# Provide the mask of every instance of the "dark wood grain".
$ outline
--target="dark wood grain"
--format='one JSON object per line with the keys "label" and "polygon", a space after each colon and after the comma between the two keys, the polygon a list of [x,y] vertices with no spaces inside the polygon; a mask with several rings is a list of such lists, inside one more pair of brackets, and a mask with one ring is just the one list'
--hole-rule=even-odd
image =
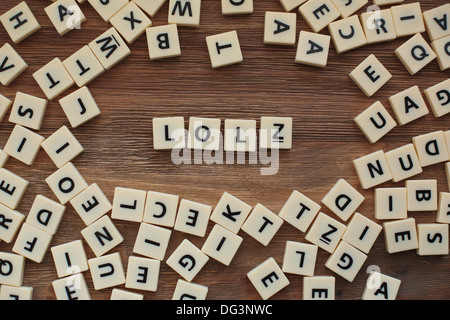
{"label": "dark wood grain", "polygon": [[[199,28],[179,27],[182,56],[153,62],[149,59],[145,34],[130,46],[132,53],[128,58],[93,82],[89,86],[102,112],[100,116],[72,131],[86,150],[73,161],[88,183],[98,183],[111,202],[116,186],[175,193],[184,198],[215,206],[225,190],[253,206],[260,203],[277,213],[293,190],[297,189],[318,203],[339,178],[344,178],[367,198],[358,211],[374,220],[373,191],[360,188],[352,163],[353,159],[381,149],[386,151],[410,142],[413,136],[437,130],[449,130],[449,117],[436,118],[431,114],[405,126],[398,126],[376,144],[371,145],[353,122],[353,118],[378,99],[388,107],[388,96],[417,84],[422,90],[450,77],[448,71],[440,72],[436,60],[415,76],[410,76],[393,52],[407,39],[403,38],[391,42],[367,46],[338,56],[331,46],[328,66],[324,70],[294,63],[296,47],[263,45],[264,12],[284,10],[278,0],[256,0],[254,14],[241,16],[225,16],[221,14],[220,1],[202,1],[201,24]],[[191,116],[258,120],[262,116],[292,116],[294,121],[292,150],[281,152],[279,173],[273,176],[260,176],[261,165],[173,165],[169,152],[152,150],[152,117],[184,116],[186,120]],[[329,254],[320,249],[316,266],[316,275],[336,275],[336,299],[360,300],[368,275],[365,271],[369,265],[379,265],[381,272],[402,280],[398,299],[449,299],[450,261],[449,256],[421,257],[412,251],[388,255],[381,234],[356,279],[351,284],[323,266]],[[0,89],[2,94],[13,100],[17,90],[45,98],[31,74],[55,57],[64,59],[108,29],[110,25],[104,22],[87,2],[80,6],[88,19],[79,30],[75,30],[60,38],[43,10],[50,1],[27,1],[43,28],[15,47],[30,66],[12,85]],[[211,259],[193,281],[209,287],[208,299],[261,299],[245,274],[268,258],[273,256],[281,266],[286,240],[305,241],[304,234],[285,223],[267,248],[241,231],[244,240],[231,265],[226,267]],[[40,152],[34,164],[29,167],[11,158],[5,167],[29,180],[30,184],[17,210],[27,214],[36,195],[41,194],[56,199],[44,179],[57,169],[44,152]],[[393,79],[373,97],[367,98],[348,77],[348,73],[371,53],[375,54],[393,75]],[[216,70],[211,68],[204,37],[237,29],[244,58],[244,63]],[[26,262],[24,285],[34,287],[34,300],[55,299],[51,283],[57,276],[51,255],[48,251],[42,263]],[[60,227],[50,246],[82,239],[80,231],[86,226],[69,204]],[[171,299],[179,275],[162,262],[157,292],[142,292],[146,299]],[[115,220],[114,222],[126,240],[112,251],[120,253],[126,270],[128,258],[132,251],[139,224]],[[46,137],[63,125],[70,125],[56,99],[49,103],[40,133]],[[291,284],[271,299],[302,300],[302,276],[287,275]],[[449,192],[443,165],[439,164],[427,168],[415,179],[433,178],[438,180],[439,191]],[[186,238],[201,248],[205,239],[173,231],[166,257]],[[85,272],[92,299],[110,299],[111,289],[94,291],[90,274]],[[0,126],[0,146],[4,145],[13,127],[7,114]],[[410,213],[420,223],[435,221],[436,212]],[[152,20],[154,25],[167,24],[167,2]],[[443,0],[421,1],[423,11],[448,2]],[[298,15],[298,30],[310,30],[307,23]],[[1,1],[3,11],[21,1]],[[11,42],[2,27],[0,31],[0,43]],[[0,251],[11,251],[13,244],[0,243]],[[95,257],[84,241],[89,258]],[[387,183],[382,186],[398,186],[403,184]],[[324,207],[323,212],[334,215]],[[60,97],[76,89],[72,88]]]}

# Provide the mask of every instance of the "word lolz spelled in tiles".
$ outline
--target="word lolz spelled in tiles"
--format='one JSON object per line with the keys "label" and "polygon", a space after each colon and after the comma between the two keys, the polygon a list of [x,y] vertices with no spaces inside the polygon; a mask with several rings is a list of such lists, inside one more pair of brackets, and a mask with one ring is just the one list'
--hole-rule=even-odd
{"label": "word lolz spelled in tiles", "polygon": [[[169,117],[167,118],[153,118],[153,145],[155,150],[183,149],[187,146],[190,149],[219,150],[221,137],[221,119],[199,118],[191,117],[189,122],[188,141],[186,142],[185,122],[183,117]],[[225,120],[225,126],[224,145],[225,151],[233,151],[253,152],[257,150],[257,125],[255,120]],[[262,117],[260,129],[260,147],[266,149],[292,149],[292,118],[288,117]]]}

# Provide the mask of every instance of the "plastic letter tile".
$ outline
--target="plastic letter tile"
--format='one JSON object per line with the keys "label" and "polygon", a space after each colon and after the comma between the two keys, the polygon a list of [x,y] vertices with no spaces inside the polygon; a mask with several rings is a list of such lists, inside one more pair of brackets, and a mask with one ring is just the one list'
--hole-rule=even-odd
{"label": "plastic letter tile", "polygon": [[46,139],[44,137],[20,125],[15,125],[15,126],[8,139],[3,150],[7,154],[12,157],[28,165],[32,165],[34,162],[41,147],[41,143]]}
{"label": "plastic letter tile", "polygon": [[125,42],[115,28],[112,27],[88,44],[90,48],[102,65],[105,70],[109,70],[131,54],[131,51]]}
{"label": "plastic letter tile", "polygon": [[303,282],[303,300],[335,300],[335,285],[336,279],[332,276],[315,276],[311,277],[304,277]]}
{"label": "plastic letter tile", "polygon": [[306,232],[320,210],[321,206],[303,194],[296,190],[294,190],[286,202],[283,206],[279,213],[279,217],[293,226],[302,232]]}
{"label": "plastic letter tile", "polygon": [[209,257],[198,248],[191,242],[187,238],[181,242],[181,243],[169,257],[166,261],[167,265],[170,267],[187,281],[191,282],[202,269],[209,259]]}
{"label": "plastic letter tile", "polygon": [[146,257],[155,259],[163,261],[167,250],[172,231],[169,229],[145,223],[141,223],[138,232],[135,243],[133,249],[134,253],[142,255]]}
{"label": "plastic letter tile", "polygon": [[63,61],[64,66],[74,80],[78,87],[82,87],[87,85],[99,76],[105,72],[105,70],[100,62],[92,51],[87,44]]}
{"label": "plastic letter tile", "polygon": [[362,297],[362,300],[395,300],[397,296],[401,283],[399,279],[394,278],[378,272],[372,272],[368,278],[366,284]]}
{"label": "plastic letter tile", "polygon": [[52,282],[52,286],[57,300],[67,301],[72,300],[80,300],[82,301],[91,300],[90,292],[84,277],[82,273],[77,273],[79,274],[72,275],[65,278],[57,279]]}
{"label": "plastic letter tile", "polygon": [[[265,44],[282,45],[294,46],[296,39],[297,31],[296,27],[297,15],[296,13],[276,12],[267,11],[265,14],[264,42]],[[226,1],[231,1],[229,0],[223,0]]]}
{"label": "plastic letter tile", "polygon": [[240,46],[237,32],[235,30],[233,31],[227,32],[206,37],[206,41],[211,62],[212,68],[218,68],[228,66],[234,64],[242,63],[243,58]]}
{"label": "plastic letter tile", "polygon": [[373,0],[373,4],[377,6],[387,6],[389,5],[402,3],[405,0]]}
{"label": "plastic letter tile", "polygon": [[74,85],[74,81],[64,66],[59,58],[55,58],[49,62],[34,73],[33,72],[33,76],[37,83],[44,93],[49,100],[52,100]]}
{"label": "plastic letter tile", "polygon": [[334,252],[346,229],[346,226],[338,221],[321,212],[320,212],[305,237],[306,240],[330,253]]}
{"label": "plastic letter tile", "polygon": [[227,266],[229,266],[236,253],[240,246],[243,240],[243,238],[220,226],[216,224],[211,231],[203,245],[201,250],[210,257],[218,261]]}
{"label": "plastic letter tile", "polygon": [[221,126],[221,119],[206,118],[190,117],[189,122],[188,148],[192,149],[211,150],[218,150],[220,146]]}
{"label": "plastic letter tile", "polygon": [[437,180],[432,179],[428,180],[406,180],[407,197],[408,211],[436,211],[438,207],[438,201]]}
{"label": "plastic letter tile", "polygon": [[366,37],[368,44],[378,43],[390,41],[395,40],[397,37],[391,10],[389,9],[383,9],[370,12],[366,12],[361,14],[361,21]]}
{"label": "plastic letter tile", "polygon": [[356,212],[353,217],[349,223],[345,232],[342,238],[345,241],[349,244],[358,249],[368,255],[370,251],[382,230],[382,226],[376,223],[370,219],[361,214]]}
{"label": "plastic letter tile", "polygon": [[350,282],[353,282],[356,276],[362,267],[368,256],[362,252],[351,245],[344,241],[341,241],[335,251],[328,259],[325,264],[326,267]]}
{"label": "plastic letter tile", "polygon": [[310,244],[291,241],[286,241],[283,263],[282,268],[283,272],[286,273],[307,276],[313,276],[314,274],[317,255],[318,250],[318,246]]}
{"label": "plastic letter tile", "polygon": [[22,1],[17,5],[6,12],[0,16],[0,21],[13,42],[18,43],[37,31],[41,28],[40,24],[36,19],[33,13],[25,1]]}
{"label": "plastic letter tile", "polygon": [[373,96],[377,92],[392,78],[392,75],[383,65],[376,57],[374,54],[371,54],[362,62],[355,68],[352,71],[349,76],[364,93],[369,97]]}
{"label": "plastic letter tile", "polygon": [[12,105],[12,101],[8,98],[1,94],[0,95],[0,121],[3,120],[4,117],[11,106]]}
{"label": "plastic letter tile", "polygon": [[377,101],[370,106],[356,117],[354,119],[355,124],[358,126],[370,143],[375,143],[397,126],[396,122],[380,101]]}
{"label": "plastic letter tile", "polygon": [[26,223],[23,223],[12,249],[13,252],[21,255],[37,263],[41,263],[43,260],[52,239],[52,235]]}
{"label": "plastic letter tile", "polygon": [[79,215],[85,224],[88,225],[92,224],[93,222],[104,215],[111,210],[112,207],[110,202],[106,196],[98,185],[99,184],[94,183],[85,189],[72,199],[70,201],[71,205]]}
{"label": "plastic letter tile", "polygon": [[1,204],[0,205],[0,240],[10,244],[18,232],[26,216],[15,210],[13,210]]}
{"label": "plastic letter tile", "polygon": [[59,102],[72,128],[75,128],[81,125],[98,116],[101,112],[97,104],[88,87],[82,87],[77,90],[63,98],[59,100]]}
{"label": "plastic letter tile", "polygon": [[353,163],[361,185],[364,189],[368,189],[386,182],[392,180],[392,175],[384,153],[381,149],[368,155],[361,157],[357,159],[353,160]]}
{"label": "plastic letter tile", "polygon": [[417,249],[418,249],[418,241],[415,220],[414,218],[407,218],[409,219],[400,220],[389,222],[385,222],[383,225],[384,230],[385,240],[386,249],[388,253],[394,253]]}
{"label": "plastic letter tile", "polygon": [[56,131],[42,142],[41,146],[45,150],[48,155],[58,168],[62,167],[62,166],[71,161],[84,151],[83,147],[76,138],[70,130],[70,129],[65,126],[63,126]]}
{"label": "plastic letter tile", "polygon": [[433,113],[436,118],[441,117],[449,113],[450,113],[450,79],[446,79],[448,80],[443,81],[424,90],[425,95],[428,101]]}
{"label": "plastic letter tile", "polygon": [[332,22],[340,17],[341,14],[337,8],[333,4],[331,0],[310,0],[300,6],[299,11],[302,16],[306,21],[314,33],[318,33]]}
{"label": "plastic letter tile", "polygon": [[274,258],[271,257],[247,273],[247,276],[253,285],[260,295],[263,300],[267,300],[281,290],[290,284],[290,282],[277,263]]}
{"label": "plastic letter tile", "polygon": [[159,9],[164,5],[167,0],[154,0],[150,1],[146,0],[133,0],[134,4],[135,3],[145,12],[151,17],[155,16]]}
{"label": "plastic letter tile", "polygon": [[151,20],[147,16],[134,2],[130,2],[109,20],[110,22],[126,41],[130,44],[137,40],[146,30],[146,28],[150,27],[152,24]]}
{"label": "plastic letter tile", "polygon": [[436,56],[439,66],[441,70],[442,71],[446,70],[450,68],[450,36],[446,36],[446,37],[436,40],[431,43],[432,48],[436,54]]}
{"label": "plastic letter tile", "polygon": [[179,206],[174,227],[174,230],[194,235],[201,237],[205,236],[212,208],[211,206],[188,200],[182,199]]}
{"label": "plastic letter tile", "polygon": [[49,18],[59,34],[62,36],[72,30],[81,28],[81,24],[87,20],[85,16],[78,5],[75,0],[57,0],[52,4],[48,6],[44,9]]}
{"label": "plastic letter tile", "polygon": [[445,137],[447,145],[447,151],[448,149],[450,153],[450,130],[448,130],[444,132]]}
{"label": "plastic letter tile", "polygon": [[450,35],[450,4],[448,3],[437,7],[423,12],[423,17],[427,33],[431,41],[434,41],[439,39]]}
{"label": "plastic letter tile", "polygon": [[446,170],[447,180],[449,188],[450,191],[450,162],[448,162],[448,164],[447,162],[445,166]]}
{"label": "plastic letter tile", "polygon": [[11,83],[21,74],[28,68],[28,65],[12,46],[8,43],[5,43],[0,49],[0,83],[5,86],[7,86]]}
{"label": "plastic letter tile", "polygon": [[181,149],[185,148],[186,144],[184,121],[184,117],[171,117],[167,118],[153,118],[153,146],[155,150],[162,150]]}
{"label": "plastic letter tile", "polygon": [[396,182],[412,177],[423,172],[414,144],[410,143],[387,152],[385,154],[387,160],[393,177],[393,181]]}
{"label": "plastic letter tile", "polygon": [[86,271],[89,269],[87,257],[83,244],[82,240],[76,240],[71,242],[65,243],[51,248],[51,252],[57,273],[60,278]]}
{"label": "plastic letter tile", "polygon": [[112,17],[122,8],[129,3],[129,0],[116,0],[112,1],[106,0],[108,1],[100,0],[88,0],[88,1],[105,22],[109,22]]}
{"label": "plastic letter tile", "polygon": [[200,301],[205,300],[208,292],[208,287],[198,284],[186,281],[182,279],[178,279],[172,298],[172,300],[198,300]]}
{"label": "plastic letter tile", "polygon": [[9,118],[10,122],[21,125],[28,128],[35,130],[40,130],[48,103],[46,99],[44,99],[20,92],[17,92],[14,101]]}
{"label": "plastic letter tile", "polygon": [[367,44],[367,40],[359,18],[357,15],[352,15],[352,16],[330,23],[328,27],[336,50],[338,54],[340,54],[363,46]]}
{"label": "plastic letter tile", "polygon": [[397,35],[399,37],[407,36],[419,33],[425,32],[425,26],[422,13],[421,8],[420,2],[408,3],[410,4],[399,5],[391,7],[393,17]]}
{"label": "plastic letter tile", "polygon": [[257,149],[257,124],[255,120],[229,119],[225,119],[224,149],[225,151],[240,152],[255,152]]}
{"label": "plastic letter tile", "polygon": [[61,204],[65,204],[73,198],[82,191],[88,187],[87,183],[83,177],[74,165],[70,162],[65,165],[56,171],[47,178],[45,180],[61,203]]}
{"label": "plastic letter tile", "polygon": [[281,5],[282,5],[286,12],[290,12],[297,8],[302,4],[308,0],[280,0]]}
{"label": "plastic letter tile", "polygon": [[276,234],[283,223],[283,219],[262,205],[258,203],[254,208],[245,222],[241,229],[251,236],[263,245],[267,246]]}
{"label": "plastic letter tile", "polygon": [[435,59],[437,55],[426,41],[421,34],[418,33],[412,37],[404,43],[394,51],[395,54],[405,67],[412,76],[416,74]]}
{"label": "plastic letter tile", "polygon": [[137,293],[132,292],[116,288],[113,288],[111,292],[111,295],[110,300],[117,300],[121,301],[126,300],[136,300],[136,301],[140,300],[144,300],[144,295]]}
{"label": "plastic letter tile", "polygon": [[[4,267],[3,273],[0,273],[0,284],[4,285],[8,285],[17,287],[22,286],[25,267],[25,258],[21,255],[16,254],[7,252],[0,252],[0,262],[1,260]],[[5,267],[8,266],[8,268]]]}
{"label": "plastic letter tile", "polygon": [[167,58],[177,57],[181,55],[181,51],[178,32],[178,28],[176,24],[170,24],[168,25],[157,26],[151,27],[146,29],[146,34],[149,54],[150,60],[155,60]]}
{"label": "plastic letter tile", "polygon": [[0,168],[3,168],[4,167],[6,163],[9,158],[9,157],[4,151],[0,149]]}
{"label": "plastic letter tile", "polygon": [[333,3],[340,13],[342,18],[346,18],[350,16],[356,12],[364,6],[370,1],[366,0],[350,0],[352,1],[344,0],[332,0]]}
{"label": "plastic letter tile", "polygon": [[143,190],[119,187],[115,187],[111,217],[111,218],[121,220],[138,222],[142,222],[144,211],[147,192]]}
{"label": "plastic letter tile", "polygon": [[329,35],[310,32],[302,30],[300,32],[296,55],[295,60],[296,63],[304,64],[313,66],[323,68],[327,65],[331,38]]}
{"label": "plastic letter tile", "polygon": [[170,194],[157,192],[153,191],[149,191],[147,194],[146,202],[144,211],[143,222],[150,223],[156,225],[168,227],[172,227],[174,226],[178,208],[179,196]]}
{"label": "plastic letter tile", "polygon": [[430,224],[418,224],[417,228],[419,247],[416,253],[421,256],[444,255],[449,255],[449,225],[445,224]]}
{"label": "plastic letter tile", "polygon": [[103,289],[121,285],[125,283],[125,274],[120,254],[118,252],[100,257],[93,258],[88,260],[88,263],[95,290],[101,290]]}
{"label": "plastic letter tile", "polygon": [[26,223],[44,231],[52,235],[56,233],[58,229],[66,209],[66,207],[55,201],[43,195],[37,195],[34,200],[31,208],[27,216]]}
{"label": "plastic letter tile", "polygon": [[17,208],[29,184],[29,181],[4,168],[0,168],[0,202],[13,210]]}
{"label": "plastic letter tile", "polygon": [[126,280],[125,287],[131,289],[141,290],[155,292],[158,286],[159,274],[161,261],[158,260],[139,257],[134,256],[130,256],[128,260],[128,265],[126,275]]}
{"label": "plastic letter tile", "polygon": [[408,211],[407,208],[407,192],[406,188],[401,188],[398,187],[394,188],[377,188],[374,193],[375,199],[374,201],[375,217],[378,220],[395,220],[406,219]]}
{"label": "plastic letter tile", "polygon": [[221,0],[221,4],[222,12],[223,15],[247,14],[251,14],[254,10],[253,5],[253,0],[242,0],[238,1],[232,0]]}
{"label": "plastic letter tile", "polygon": [[0,300],[17,300],[21,301],[26,300],[32,300],[33,292],[33,287],[27,287],[23,286],[19,287],[12,286],[2,285],[0,291]]}
{"label": "plastic letter tile", "polygon": [[364,196],[360,193],[344,179],[340,179],[323,198],[322,203],[338,216],[341,220],[346,221],[353,215],[364,200]]}
{"label": "plastic letter tile", "polygon": [[440,192],[439,195],[439,205],[436,220],[436,222],[450,224],[450,193],[446,192]]}
{"label": "plastic letter tile", "polygon": [[180,26],[199,27],[200,23],[201,0],[169,0],[168,23],[171,24],[176,24]]}
{"label": "plastic letter tile", "polygon": [[211,216],[211,220],[234,233],[238,233],[246,219],[252,209],[252,207],[241,200],[230,194],[225,191],[222,196],[218,203],[215,207]]}
{"label": "plastic letter tile", "polygon": [[115,247],[122,243],[124,239],[109,217],[110,216],[105,215],[93,223],[82,230],[81,233],[83,237],[86,241],[91,249],[98,258],[103,255]]}
{"label": "plastic letter tile", "polygon": [[450,160],[450,156],[445,137],[444,133],[441,129],[440,131],[431,132],[429,133],[413,137],[412,140],[416,150],[421,166],[424,167],[432,165],[439,163],[446,162]]}
{"label": "plastic letter tile", "polygon": [[292,142],[293,120],[291,117],[261,117],[260,124],[260,148],[275,149],[292,149]]}

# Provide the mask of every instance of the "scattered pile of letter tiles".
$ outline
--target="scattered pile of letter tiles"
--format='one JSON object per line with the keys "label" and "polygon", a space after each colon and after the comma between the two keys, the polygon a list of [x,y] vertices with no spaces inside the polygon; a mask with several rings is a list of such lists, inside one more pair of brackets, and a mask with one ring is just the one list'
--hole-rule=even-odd
{"label": "scattered pile of letter tiles", "polygon": [[[321,206],[295,189],[278,215],[258,203],[254,208],[225,191],[215,207],[183,199],[171,194],[117,187],[111,203],[95,182],[89,186],[72,162],[84,149],[66,125],[46,138],[38,134],[49,100],[54,100],[74,84],[80,88],[58,101],[73,129],[101,114],[87,85],[131,54],[128,45],[146,33],[150,59],[172,58],[181,54],[177,27],[200,25],[201,0],[169,0],[168,25],[152,26],[151,19],[167,0],[87,0],[111,28],[63,61],[56,57],[32,75],[48,100],[17,92],[14,102],[0,94],[0,115],[2,119],[10,108],[10,120],[15,126],[1,154],[1,167],[11,156],[31,166],[42,146],[58,169],[45,180],[59,201],[38,194],[27,216],[16,211],[29,182],[5,168],[0,169],[0,240],[14,244],[12,252],[0,252],[0,299],[32,299],[33,288],[22,286],[26,258],[39,264],[50,247],[58,277],[52,284],[57,299],[91,299],[83,272],[89,271],[96,291],[113,287],[111,299],[143,299],[143,294],[115,288],[120,285],[140,291],[157,291],[160,264],[164,261],[181,276],[173,294],[173,299],[206,299],[208,287],[192,282],[211,257],[228,267],[244,239],[237,233],[242,230],[266,247],[285,221],[306,234],[307,244],[287,240],[282,267],[271,257],[246,274],[263,299],[268,299],[289,284],[285,272],[304,276],[303,299],[335,299],[335,276],[315,276],[314,270],[319,247],[330,254],[325,266],[351,283],[359,272],[379,234],[384,230],[387,252],[392,253],[416,249],[418,255],[449,255],[450,193],[437,191],[437,180],[411,180],[427,166],[445,163],[450,186],[450,131],[438,131],[414,137],[411,142],[394,150],[373,152],[353,161],[362,189],[370,189],[388,181],[405,181],[404,187],[375,189],[375,219],[384,221],[383,226],[357,212],[365,198],[344,179],[340,179],[322,199],[322,204],[336,214],[336,219],[321,212]],[[293,46],[296,42],[296,9],[314,32],[300,31],[295,62],[322,68],[326,66],[331,39],[339,54],[369,44],[409,37],[394,53],[412,76],[436,59],[442,71],[450,68],[450,3],[422,13],[419,1],[402,5],[403,0],[372,0],[380,9],[355,15],[369,0],[280,0],[286,12],[265,12],[264,43]],[[375,143],[396,126],[409,123],[429,113],[426,101],[417,85],[389,98],[396,120],[380,102],[376,102],[353,120],[371,144]],[[237,31],[205,37],[213,69],[243,62]],[[372,53],[348,75],[369,98],[391,79],[391,74]],[[17,44],[41,28],[25,1],[1,14],[0,21],[13,42]],[[86,19],[80,7],[84,0],[58,0],[46,6],[45,11],[60,36],[80,26]],[[82,239],[51,247],[52,238],[56,233],[68,203],[72,206],[86,225],[80,234],[97,257],[87,260]],[[154,149],[171,149],[184,144],[184,118],[153,118]],[[292,149],[292,118],[262,117],[261,124],[270,134],[260,136],[265,148]],[[188,148],[217,149],[212,128],[220,128],[220,119],[193,118],[190,122]],[[374,271],[369,278],[361,299],[395,299],[402,281]],[[0,48],[0,81],[5,87],[15,80],[28,66],[11,44],[7,43]],[[113,219],[132,221],[141,225],[125,271],[119,253],[110,252],[124,240]],[[450,79],[426,89],[424,94],[436,118],[450,113]],[[254,151],[257,145],[239,139],[240,129],[256,132],[256,120],[227,120],[225,126],[231,133],[230,143],[225,143],[226,150]],[[216,223],[200,249],[186,239],[166,259],[166,250],[173,230],[204,237],[209,221]],[[222,14],[252,14],[253,0],[222,0]],[[436,224],[418,224],[408,215],[408,211],[437,211]],[[428,33],[431,45],[422,37],[423,32]],[[328,27],[329,35],[318,33]],[[183,133],[174,138],[178,129]]]}

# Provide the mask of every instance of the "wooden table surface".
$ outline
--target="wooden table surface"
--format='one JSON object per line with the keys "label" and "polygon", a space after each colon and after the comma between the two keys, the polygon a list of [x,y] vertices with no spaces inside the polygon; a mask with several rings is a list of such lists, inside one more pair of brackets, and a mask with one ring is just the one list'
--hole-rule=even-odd
{"label": "wooden table surface", "polygon": [[[411,76],[393,53],[407,38],[364,47],[338,56],[331,44],[328,66],[324,70],[294,63],[296,47],[263,45],[264,15],[266,11],[284,11],[278,0],[256,0],[254,14],[239,16],[222,16],[220,1],[202,1],[200,28],[179,27],[182,56],[175,58],[150,62],[145,34],[130,46],[132,55],[94,81],[89,86],[102,112],[100,116],[72,131],[86,149],[73,162],[89,184],[97,182],[112,203],[115,186],[172,193],[183,198],[215,206],[225,190],[253,206],[259,202],[277,214],[293,190],[297,189],[318,203],[339,178],[344,178],[366,197],[358,211],[374,220],[373,189],[362,190],[352,164],[353,159],[381,149],[386,151],[411,142],[413,136],[437,130],[449,130],[449,116],[435,118],[432,113],[405,126],[398,126],[379,142],[372,146],[353,122],[353,118],[378,99],[392,113],[387,100],[389,96],[417,84],[423,90],[448,78],[449,71],[441,72],[436,60],[415,76]],[[279,172],[273,176],[260,175],[261,164],[231,165],[176,165],[171,162],[170,152],[153,150],[152,117],[183,116],[186,120],[191,116],[231,119],[254,119],[258,121],[261,116],[288,116],[293,118],[293,149],[280,152]],[[352,284],[323,266],[329,254],[319,248],[315,275],[336,275],[336,299],[357,300],[361,298],[368,275],[366,269],[375,264],[383,273],[402,280],[397,299],[450,299],[450,256],[420,257],[413,251],[392,254],[387,253],[381,233],[363,267]],[[55,57],[64,59],[108,29],[110,25],[104,22],[87,2],[80,6],[88,20],[80,28],[60,37],[43,10],[51,2],[31,0],[27,2],[43,28],[15,47],[29,65],[28,69],[8,87],[2,87],[0,92],[12,100],[19,91],[45,98],[31,74]],[[285,222],[267,248],[240,230],[243,242],[230,266],[226,267],[211,258],[193,282],[209,287],[208,300],[238,299],[260,299],[259,295],[246,276],[247,272],[272,256],[281,266],[286,240],[305,241],[304,234]],[[36,195],[41,194],[57,200],[44,180],[57,169],[42,149],[31,167],[11,158],[5,167],[31,182],[18,208],[20,212],[27,214]],[[237,29],[244,58],[244,63],[216,70],[211,68],[204,37]],[[393,75],[391,81],[370,99],[348,77],[349,72],[371,53],[375,54]],[[23,285],[34,287],[33,299],[56,299],[51,283],[57,276],[51,254],[48,250],[41,264],[27,259]],[[79,232],[86,226],[69,204],[58,231],[51,242],[53,246],[79,239],[83,240],[89,259],[95,256]],[[142,292],[146,299],[171,299],[179,276],[163,261],[157,292]],[[139,223],[113,220],[125,240],[110,252],[120,252],[125,270],[137,233]],[[70,126],[56,99],[49,102],[40,134],[47,137],[63,125]],[[290,284],[271,299],[302,300],[302,276],[287,274]],[[437,178],[439,191],[449,192],[443,164],[428,167],[414,179]],[[200,248],[206,239],[173,231],[166,259],[186,237]],[[0,145],[4,146],[13,127],[8,112],[0,126]],[[84,272],[93,299],[110,299],[111,289],[94,291],[90,273]],[[418,223],[435,222],[436,212],[409,213]],[[167,24],[168,2],[152,20],[154,26]],[[423,11],[444,4],[446,0],[421,1]],[[2,13],[21,0],[1,0]],[[298,14],[297,30],[311,30]],[[0,44],[11,42],[3,27],[0,31]],[[11,252],[12,244],[1,242],[0,251]],[[322,211],[336,218],[328,209],[322,206]],[[404,186],[389,182],[381,186]],[[63,97],[77,88],[73,87],[58,98]],[[207,235],[214,224],[210,220]]]}

